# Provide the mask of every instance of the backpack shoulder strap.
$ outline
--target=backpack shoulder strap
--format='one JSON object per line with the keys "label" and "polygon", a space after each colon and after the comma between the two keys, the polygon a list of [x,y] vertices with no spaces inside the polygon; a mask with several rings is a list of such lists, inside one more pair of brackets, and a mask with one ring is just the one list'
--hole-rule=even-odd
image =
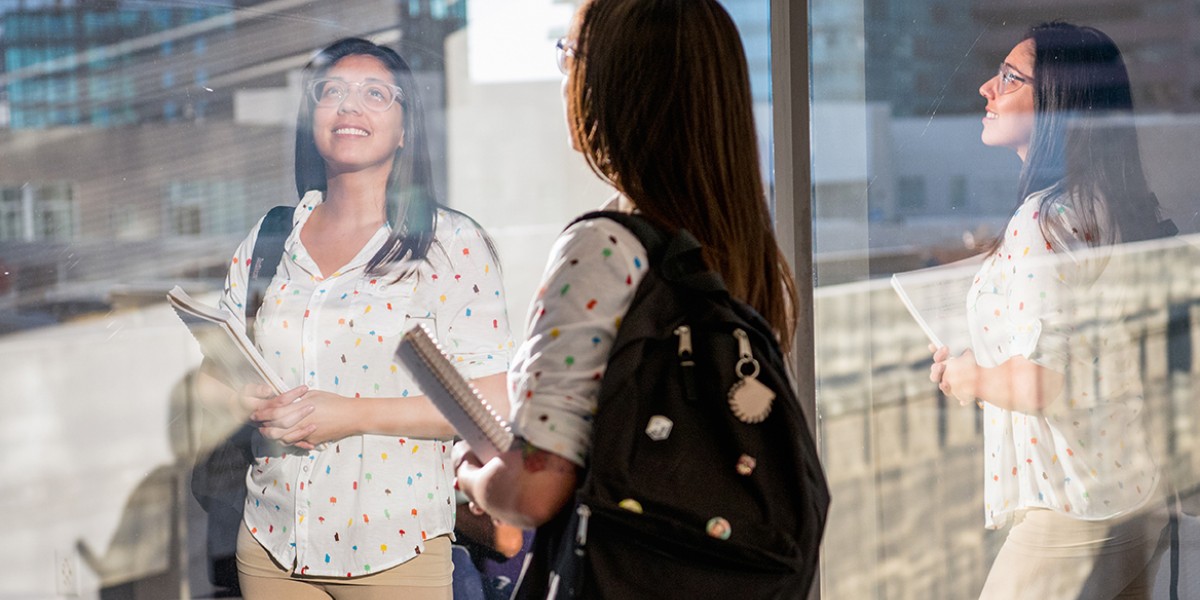
{"label": "backpack shoulder strap", "polygon": [[267,287],[276,272],[284,251],[284,246],[292,228],[292,218],[295,208],[291,206],[276,206],[267,213],[259,230],[252,252],[251,266],[247,283],[247,300],[244,304],[248,335],[252,337],[252,329],[249,325],[261,304]]}
{"label": "backpack shoulder strap", "polygon": [[571,222],[567,227],[568,228],[580,222],[600,218],[606,218],[621,225],[635,236],[643,246],[651,258],[657,258],[662,249],[666,239],[662,231],[644,218],[634,214],[617,211],[602,211],[587,212]]}
{"label": "backpack shoulder strap", "polygon": [[727,290],[719,274],[705,265],[701,255],[702,246],[689,231],[679,229],[673,235],[664,232],[661,228],[639,215],[614,211],[593,211],[578,217],[568,227],[581,221],[599,218],[606,218],[616,222],[631,232],[646,249],[651,268],[657,270],[662,278],[671,283],[682,285],[697,291],[727,294]]}

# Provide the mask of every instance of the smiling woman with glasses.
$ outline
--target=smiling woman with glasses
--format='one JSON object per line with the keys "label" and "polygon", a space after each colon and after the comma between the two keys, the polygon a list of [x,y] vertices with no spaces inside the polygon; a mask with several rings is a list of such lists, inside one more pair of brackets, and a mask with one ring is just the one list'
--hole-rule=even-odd
{"label": "smiling woman with glasses", "polygon": [[[266,389],[240,392],[257,428],[237,551],[240,588],[246,599],[321,597],[451,599],[451,537],[456,511],[450,447],[454,431],[393,357],[402,333],[419,324],[432,330],[464,374],[504,409],[505,372],[510,341],[499,269],[488,237],[473,219],[437,204],[420,99],[409,65],[394,51],[362,39],[344,39],[323,50],[305,67],[305,91],[297,121],[295,174],[299,205],[285,210],[290,229],[278,267],[250,326],[266,360],[292,389],[276,397]],[[248,278],[261,222],[236,251],[221,304],[236,316],[246,314]]]}
{"label": "smiling woman with glasses", "polygon": [[1023,162],[1015,212],[1001,234],[991,243],[965,300],[971,348],[954,357],[945,347],[935,349],[929,377],[947,397],[983,410],[983,507],[987,529],[1011,527],[986,580],[980,598],[1149,598],[1160,534],[1165,523],[1160,476],[1147,436],[1137,350],[1124,321],[1135,309],[1120,300],[1125,287],[1116,245],[1150,239],[1170,233],[1144,176],[1132,120],[1132,93],[1124,61],[1115,43],[1100,30],[1057,22],[1035,26],[1010,52],[997,73],[978,89],[985,102],[982,143],[1012,149]]}

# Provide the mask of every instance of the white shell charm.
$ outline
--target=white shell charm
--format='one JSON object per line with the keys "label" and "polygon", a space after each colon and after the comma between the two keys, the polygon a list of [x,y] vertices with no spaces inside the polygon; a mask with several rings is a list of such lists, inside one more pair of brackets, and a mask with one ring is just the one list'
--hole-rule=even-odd
{"label": "white shell charm", "polygon": [[769,414],[776,394],[768,387],[755,379],[760,369],[758,362],[753,358],[748,336],[742,329],[735,329],[734,334],[738,340],[740,359],[735,369],[740,379],[729,389],[728,398],[731,410],[738,419],[748,424],[761,423]]}

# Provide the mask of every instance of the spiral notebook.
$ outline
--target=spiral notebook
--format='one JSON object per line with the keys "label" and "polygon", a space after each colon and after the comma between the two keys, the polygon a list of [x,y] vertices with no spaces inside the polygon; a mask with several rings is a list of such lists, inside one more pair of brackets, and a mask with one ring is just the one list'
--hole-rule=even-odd
{"label": "spiral notebook", "polygon": [[514,436],[509,425],[459,372],[424,326],[416,326],[405,333],[395,355],[412,373],[415,380],[425,394],[468,444],[481,461],[486,462],[513,447]]}

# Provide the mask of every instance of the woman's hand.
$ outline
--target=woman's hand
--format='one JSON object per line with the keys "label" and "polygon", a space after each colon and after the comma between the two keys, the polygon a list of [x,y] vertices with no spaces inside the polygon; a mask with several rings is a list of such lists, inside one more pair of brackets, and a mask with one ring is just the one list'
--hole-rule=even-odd
{"label": "woman's hand", "polygon": [[332,393],[316,390],[308,390],[293,403],[272,405],[269,410],[256,412],[262,422],[259,431],[266,437],[307,450],[315,449],[320,444],[363,433],[359,426],[359,416],[356,411],[355,400]]}
{"label": "woman's hand", "polygon": [[931,344],[930,349],[933,353],[933,363],[930,369],[930,380],[938,385],[939,389],[947,396],[957,399],[961,406],[974,402],[978,403],[978,393],[979,369],[972,351],[968,349],[958,356],[951,358],[948,347],[935,348]]}
{"label": "woman's hand", "polygon": [[932,358],[933,362],[930,368],[930,381],[934,383],[941,384],[946,365],[945,364],[949,356],[949,349],[946,347],[937,347],[931,344],[928,347],[933,356]]}
{"label": "woman's hand", "polygon": [[576,488],[578,468],[566,459],[521,441],[519,447],[503,453],[483,464],[463,441],[456,444],[452,455],[455,467],[457,488],[477,507],[472,510],[485,512],[501,522],[528,529],[535,528],[549,521],[571,500]]}
{"label": "woman's hand", "polygon": [[455,489],[462,492],[469,499],[468,506],[471,513],[477,516],[487,514],[476,503],[470,490],[459,486],[458,474],[462,473],[464,477],[470,476],[476,472],[484,465],[473,452],[465,441],[457,441],[452,448],[452,465],[456,474],[455,483]]}
{"label": "woman's hand", "polygon": [[[259,431],[264,437],[307,450],[311,450],[322,443],[362,433],[359,429],[353,399],[302,386],[277,398],[255,412],[252,418],[259,423]],[[293,394],[302,389],[301,394]]]}
{"label": "woman's hand", "polygon": [[459,468],[465,464],[470,468],[478,468],[482,466],[482,462],[479,459],[473,452],[467,442],[463,441],[457,441],[452,448],[452,464],[455,471],[458,472]]}
{"label": "woman's hand", "polygon": [[239,395],[239,403],[248,414],[249,419],[256,422],[260,420],[256,415],[258,411],[268,407],[291,403],[308,390],[306,386],[295,388],[277,396],[273,394],[272,388],[264,384],[253,384],[244,386]]}
{"label": "woman's hand", "polygon": [[[307,386],[300,386],[272,398],[259,397],[257,403],[246,405],[251,408],[250,419],[265,438],[290,445],[300,440],[305,436],[290,430],[312,410],[297,405],[298,400],[309,391]],[[244,397],[244,404],[255,397]]]}

